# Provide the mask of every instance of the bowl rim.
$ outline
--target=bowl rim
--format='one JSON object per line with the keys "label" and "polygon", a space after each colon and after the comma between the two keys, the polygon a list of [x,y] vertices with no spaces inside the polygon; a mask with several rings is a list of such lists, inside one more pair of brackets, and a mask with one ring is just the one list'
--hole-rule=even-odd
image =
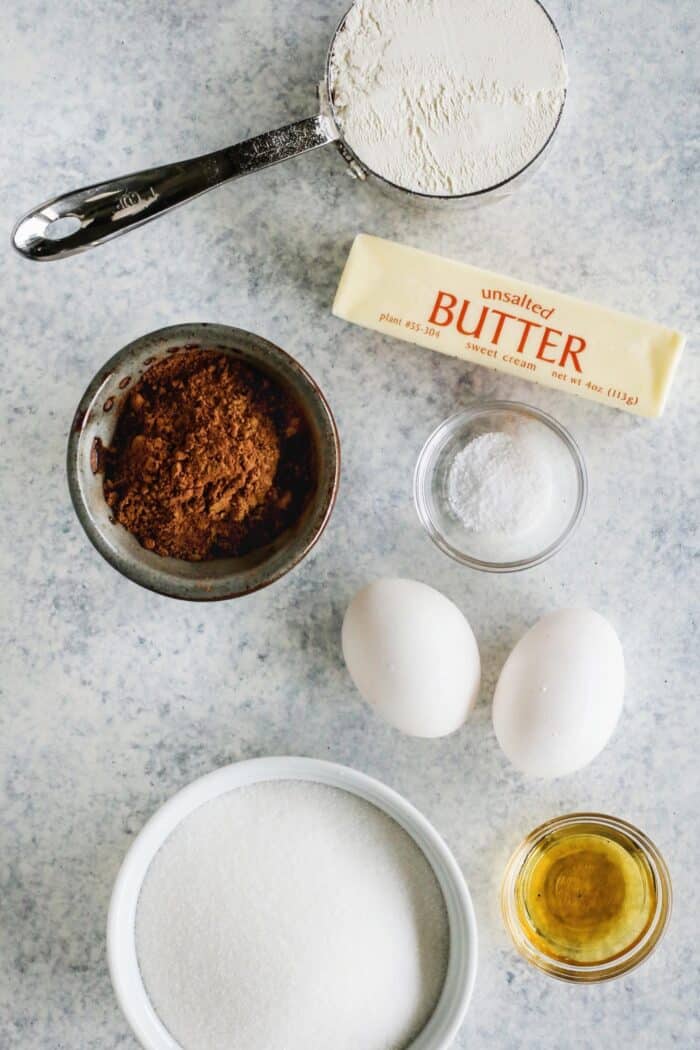
{"label": "bowl rim", "polygon": [[407,799],[383,783],[353,768],[329,761],[297,756],[271,756],[238,761],[199,777],[167,800],[148,820],[130,846],[121,865],[112,890],[107,919],[107,962],[114,991],[122,1012],[144,1050],[181,1050],[180,1046],[166,1030],[150,1002],[139,972],[134,933],[136,909],[141,886],[155,854],[176,827],[201,805],[245,785],[278,780],[309,781],[339,788],[368,801],[397,822],[411,837],[424,854],[437,879],[445,900],[450,938],[448,966],[441,994],[431,1017],[406,1050],[449,1050],[464,1019],[474,988],[477,967],[478,939],[475,911],[463,873],[451,851],[432,824]]}
{"label": "bowl rim", "polygon": [[[275,583],[298,565],[318,542],[328,523],[336,502],[340,479],[341,461],[340,439],[337,424],[327,399],[317,382],[298,360],[275,343],[246,329],[212,322],[194,321],[165,326],[141,335],[118,350],[96,372],[83,393],[73,417],[67,445],[66,468],[69,492],[75,513],[85,533],[95,549],[120,574],[148,591],[163,596],[189,602],[214,602],[246,597]],[[126,558],[118,557],[94,520],[85,500],[80,481],[79,463],[84,429],[101,391],[110,374],[130,355],[137,352],[154,340],[183,339],[183,349],[195,337],[215,344],[219,337],[262,345],[276,358],[283,361],[307,386],[319,405],[331,438],[332,481],[326,488],[325,504],[313,532],[292,559],[259,583],[244,590],[224,585],[224,581],[234,577],[222,577],[220,589],[191,593],[189,581],[180,581],[163,569],[157,581],[142,572]]]}
{"label": "bowl rim", "polygon": [[[503,922],[518,953],[529,963],[548,976],[569,983],[598,983],[624,976],[642,964],[655,951],[665,934],[672,914],[673,896],[670,873],[664,858],[658,848],[647,835],[634,825],[624,819],[598,812],[573,812],[545,821],[523,838],[508,860],[501,885],[500,903]],[[533,849],[547,836],[559,830],[577,826],[593,825],[602,832],[608,830],[617,832],[632,842],[643,854],[653,876],[657,892],[657,903],[651,922],[638,942],[605,962],[584,964],[567,962],[550,957],[530,943],[522,931],[517,912],[516,889],[517,878]]]}
{"label": "bowl rim", "polygon": [[[588,477],[585,461],[579,445],[567,428],[548,412],[521,401],[496,399],[492,400],[478,400],[447,417],[431,432],[420,450],[413,475],[413,501],[419,520],[435,545],[454,560],[470,568],[493,573],[510,573],[532,568],[548,560],[566,544],[580,523],[588,501]],[[481,415],[492,411],[510,413],[535,420],[547,426],[560,440],[570,454],[576,472],[578,484],[576,504],[566,526],[555,540],[533,557],[501,561],[491,561],[470,556],[449,542],[431,517],[426,496],[435,463],[435,453],[443,436],[458,425],[474,419]]]}

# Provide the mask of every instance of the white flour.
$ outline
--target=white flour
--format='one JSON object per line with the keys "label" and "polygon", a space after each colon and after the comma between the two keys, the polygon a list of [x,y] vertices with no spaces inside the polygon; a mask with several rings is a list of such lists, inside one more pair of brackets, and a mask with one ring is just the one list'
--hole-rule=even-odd
{"label": "white flour", "polygon": [[282,781],[242,787],[200,807],[176,829],[152,861],[138,900],[136,920],[137,955],[144,984],[157,1013],[183,1050],[401,1050],[425,1024],[439,997],[446,970],[450,938],[443,896],[425,856],[402,828],[374,806],[346,792],[314,783]]}
{"label": "white flour", "polygon": [[530,529],[539,522],[549,509],[552,496],[552,478],[550,464],[533,444],[524,440],[519,441],[502,432],[489,432],[472,439],[455,457],[448,474],[447,485],[449,506],[467,530],[480,533],[501,533],[510,535]]}
{"label": "white flour", "polygon": [[490,188],[513,176],[538,154],[553,131],[564,101],[567,76],[562,49],[554,27],[536,0],[356,0],[336,41],[331,59],[331,92],[343,136],[358,158],[371,170],[403,188],[434,195],[456,195]]}

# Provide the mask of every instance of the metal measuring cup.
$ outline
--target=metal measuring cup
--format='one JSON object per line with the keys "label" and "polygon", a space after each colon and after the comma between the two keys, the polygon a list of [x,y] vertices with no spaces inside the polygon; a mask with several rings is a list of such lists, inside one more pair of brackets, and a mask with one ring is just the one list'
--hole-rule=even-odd
{"label": "metal measuring cup", "polygon": [[415,204],[479,204],[507,194],[539,166],[559,124],[563,105],[549,137],[537,155],[518,172],[497,186],[458,195],[436,195],[417,192],[393,183],[369,169],[344,140],[335,110],[333,95],[332,62],[336,41],[343,28],[352,6],[343,16],[333,36],[327,54],[324,79],[319,86],[319,111],[317,115],[259,135],[215,152],[111,179],[58,196],[31,210],[17,223],[12,236],[13,246],[26,258],[38,261],[64,258],[86,250],[136,228],[222,184],[332,143],[336,145],[349,167],[349,173],[357,179],[375,181],[385,192]]}

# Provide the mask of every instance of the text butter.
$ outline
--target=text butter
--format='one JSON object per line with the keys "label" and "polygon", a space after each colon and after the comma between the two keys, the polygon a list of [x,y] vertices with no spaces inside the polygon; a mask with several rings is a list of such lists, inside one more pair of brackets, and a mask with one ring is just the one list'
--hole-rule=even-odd
{"label": "text butter", "polygon": [[354,241],[334,302],[333,313],[338,317],[409,342],[652,418],[662,414],[673,375],[686,339],[681,333],[552,291],[376,237],[359,234]]}

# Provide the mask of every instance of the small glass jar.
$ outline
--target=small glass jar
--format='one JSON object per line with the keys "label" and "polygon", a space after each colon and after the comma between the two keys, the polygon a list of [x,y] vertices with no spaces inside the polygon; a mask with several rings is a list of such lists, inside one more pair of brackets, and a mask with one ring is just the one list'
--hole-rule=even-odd
{"label": "small glass jar", "polygon": [[[566,428],[546,412],[521,402],[499,400],[495,401],[476,401],[443,421],[427,439],[418,457],[413,480],[414,503],[420,521],[433,542],[447,555],[466,566],[483,571],[505,573],[528,569],[541,564],[560,550],[572,536],[584,513],[588,488],[586,467],[580,449]],[[505,434],[528,446],[551,470],[552,496],[545,512],[535,528],[519,530],[513,534],[504,536],[469,531],[452,510],[448,493],[450,471],[456,457],[474,438],[491,433]]]}
{"label": "small glass jar", "polygon": [[[598,982],[626,974],[646,960],[661,940],[671,914],[672,896],[669,872],[661,854],[647,836],[626,821],[592,812],[557,817],[534,829],[515,850],[507,866],[501,890],[501,907],[505,924],[519,953],[545,974],[574,983]],[[577,918],[573,926],[569,914],[564,921],[554,907],[551,927],[537,918],[548,881],[558,884],[560,894],[569,893],[568,904]],[[614,935],[608,936],[609,952],[601,950],[605,942],[599,931],[614,926],[623,903],[628,914],[629,942],[619,941],[621,924]],[[615,864],[605,859],[604,852],[625,862],[619,866],[635,882],[631,893],[629,886],[616,886]],[[564,869],[566,844],[580,843],[570,849],[569,856],[583,856],[577,875]],[[593,924],[585,912],[586,894],[597,894],[598,924]],[[600,844],[600,854],[585,856],[587,842]],[[567,946],[567,937],[552,935],[558,922],[560,930],[573,934]],[[579,949],[571,949],[571,939],[578,939]]]}

